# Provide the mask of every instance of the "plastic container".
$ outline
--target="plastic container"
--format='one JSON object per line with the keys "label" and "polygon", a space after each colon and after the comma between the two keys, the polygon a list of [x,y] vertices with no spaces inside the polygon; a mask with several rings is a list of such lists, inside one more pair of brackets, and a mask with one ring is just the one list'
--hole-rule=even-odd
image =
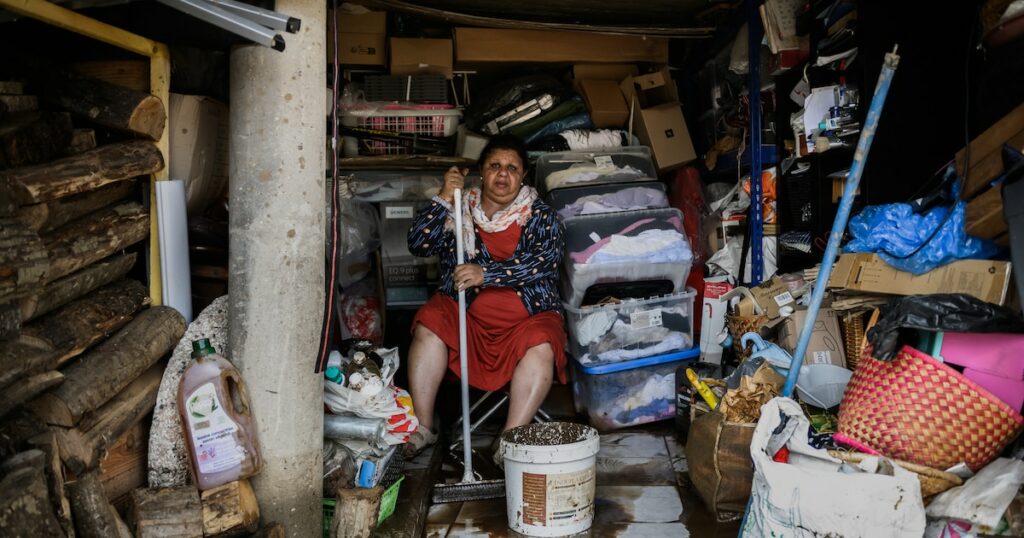
{"label": "plastic container", "polygon": [[[350,191],[356,199],[368,202],[413,201],[427,200],[438,194],[443,184],[444,170],[354,169],[341,168],[338,173],[344,177]],[[479,174],[472,170],[466,181],[466,186],[478,186],[480,182]]]}
{"label": "plastic container", "polygon": [[676,417],[675,373],[684,361],[695,362],[699,355],[699,348],[695,347],[684,351],[640,359],[607,364],[582,365],[573,358],[573,388],[576,411],[587,414],[591,425],[602,432]]}
{"label": "plastic container", "polygon": [[[561,282],[564,302],[575,309],[580,306],[588,288],[596,284],[664,280],[672,284],[671,292],[683,291],[693,260],[693,255],[682,227],[682,214],[678,209],[668,208],[581,216],[564,219],[566,251],[563,261],[565,277]],[[611,238],[642,242],[643,234],[647,233],[652,225],[678,232],[678,247],[660,251],[661,257],[654,259],[626,259],[620,262],[597,261],[593,256],[580,263],[573,254],[582,254],[599,242]],[[653,223],[628,231],[629,226],[653,218]]]}
{"label": "plastic container", "polygon": [[184,428],[194,482],[201,492],[226,483],[255,475],[262,469],[263,465],[248,393],[239,371],[226,359],[216,354],[208,339],[193,340],[192,361],[185,370],[180,381],[178,395],[178,408]]}
{"label": "plastic container", "polygon": [[[461,117],[461,112],[446,105],[418,105],[414,108],[381,108],[364,111],[354,110],[344,111],[341,116],[341,125],[348,127],[357,127],[399,133],[414,134],[438,138],[454,136]],[[413,153],[408,146],[399,142],[374,139],[369,139],[360,144],[357,138],[352,136],[344,136],[342,149],[345,156],[368,155],[399,155]]]}
{"label": "plastic container", "polygon": [[564,304],[571,352],[584,366],[593,363],[610,363],[689,349],[694,346],[693,329],[693,308],[696,292],[691,288],[682,292],[641,300],[627,300],[622,303],[575,308]]}
{"label": "plastic container", "polygon": [[660,182],[649,181],[635,183],[602,185],[591,185],[559,189],[549,192],[546,198],[550,206],[563,217],[574,217],[579,215],[568,215],[564,213],[567,207],[584,197],[606,195],[619,192],[627,189],[642,188],[656,189],[661,195],[662,199],[635,209],[653,209],[669,207],[665,184]]}
{"label": "plastic container", "polygon": [[[622,148],[592,152],[570,152],[548,153],[540,156],[537,161],[535,175],[537,187],[541,194],[561,188],[591,185],[638,182],[658,178],[657,170],[654,165],[649,147],[643,146],[629,146]],[[589,173],[580,176],[570,168]]]}
{"label": "plastic container", "polygon": [[504,464],[508,526],[514,531],[529,536],[568,536],[588,530],[593,523],[596,482],[596,457],[600,444],[599,436],[594,429],[579,424],[559,422],[547,422],[516,427],[502,434],[499,448]]}
{"label": "plastic container", "polygon": [[853,372],[843,367],[829,364],[802,365],[796,386],[796,390],[800,398],[810,404],[825,409],[830,409],[840,404],[847,385],[852,376]]}

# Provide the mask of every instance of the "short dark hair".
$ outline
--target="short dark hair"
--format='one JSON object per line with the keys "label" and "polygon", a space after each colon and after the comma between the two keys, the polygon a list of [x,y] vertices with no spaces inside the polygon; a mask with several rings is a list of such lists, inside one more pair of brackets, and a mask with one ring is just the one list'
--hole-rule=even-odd
{"label": "short dark hair", "polygon": [[495,151],[502,150],[510,150],[516,152],[522,162],[524,171],[528,168],[529,164],[526,146],[522,139],[514,135],[508,134],[500,134],[491,138],[481,152],[480,156],[477,163],[479,169],[482,169],[486,161]]}

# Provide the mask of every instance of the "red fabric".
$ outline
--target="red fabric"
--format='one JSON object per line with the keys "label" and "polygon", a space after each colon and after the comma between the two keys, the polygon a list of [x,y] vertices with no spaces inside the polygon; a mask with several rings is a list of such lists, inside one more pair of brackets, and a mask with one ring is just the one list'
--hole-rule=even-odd
{"label": "red fabric", "polygon": [[[509,288],[486,288],[479,293],[469,307],[466,315],[469,379],[471,385],[481,390],[498,390],[509,382],[519,361],[529,348],[546,343],[550,345],[554,354],[556,377],[561,384],[566,382],[565,336],[562,317],[558,312],[548,311],[530,316],[516,292]],[[443,340],[449,351],[449,368],[458,376],[460,369],[459,362],[458,303],[442,293],[435,293],[417,314],[412,325],[422,324]],[[495,233],[478,232],[492,258],[499,261],[507,259],[513,255],[520,236],[520,226],[514,224],[504,231]]]}

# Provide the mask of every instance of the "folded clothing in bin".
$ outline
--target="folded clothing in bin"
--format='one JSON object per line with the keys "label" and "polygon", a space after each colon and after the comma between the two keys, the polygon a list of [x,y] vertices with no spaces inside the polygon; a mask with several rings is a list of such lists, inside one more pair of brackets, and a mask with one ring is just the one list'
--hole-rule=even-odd
{"label": "folded clothing in bin", "polygon": [[664,184],[657,182],[643,182],[645,183],[603,185],[561,189],[549,193],[548,198],[549,203],[563,218],[567,218],[584,215],[648,209],[667,208],[669,206]]}
{"label": "folded clothing in bin", "polygon": [[652,161],[649,148],[642,146],[630,146],[621,148],[605,150],[598,152],[573,152],[547,153],[538,158],[535,175],[538,188],[542,193],[568,187],[635,182],[657,178],[657,172]]}

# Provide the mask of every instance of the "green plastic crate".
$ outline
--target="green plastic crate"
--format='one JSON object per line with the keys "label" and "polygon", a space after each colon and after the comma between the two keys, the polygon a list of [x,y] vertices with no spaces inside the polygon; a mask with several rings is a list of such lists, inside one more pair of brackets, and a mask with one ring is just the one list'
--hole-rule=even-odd
{"label": "green plastic crate", "polygon": [[[404,480],[405,476],[400,476],[397,480],[386,489],[383,494],[380,503],[378,519],[377,525],[379,525],[394,513],[401,484]],[[323,538],[330,538],[330,529],[336,505],[336,500],[331,498],[322,498],[323,514]]]}

